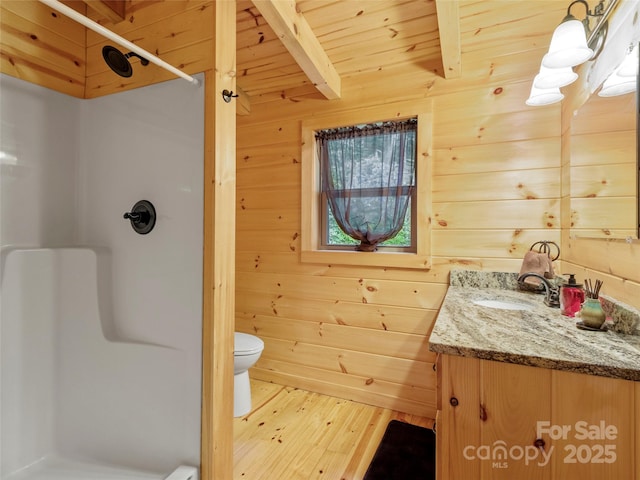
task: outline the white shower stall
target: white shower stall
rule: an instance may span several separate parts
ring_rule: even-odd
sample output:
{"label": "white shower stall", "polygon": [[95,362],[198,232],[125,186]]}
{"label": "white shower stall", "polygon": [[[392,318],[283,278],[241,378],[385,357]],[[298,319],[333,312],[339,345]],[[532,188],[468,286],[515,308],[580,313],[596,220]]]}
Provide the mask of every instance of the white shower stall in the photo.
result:
{"label": "white shower stall", "polygon": [[[0,450],[0,480],[163,479],[200,463],[204,115],[204,88],[177,80],[91,100],[73,98],[0,74]],[[123,217],[139,199],[152,202],[158,215],[152,232],[140,236]]]}

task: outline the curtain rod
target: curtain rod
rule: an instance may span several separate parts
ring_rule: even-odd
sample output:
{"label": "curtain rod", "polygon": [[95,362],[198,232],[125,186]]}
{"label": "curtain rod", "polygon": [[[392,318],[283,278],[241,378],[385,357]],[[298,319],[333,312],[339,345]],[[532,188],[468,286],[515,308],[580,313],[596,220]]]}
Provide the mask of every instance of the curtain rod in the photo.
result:
{"label": "curtain rod", "polygon": [[80,23],[88,28],[139,55],[160,67],[163,68],[197,86],[200,84],[199,80],[174,67],[156,56],[93,21],[57,0],[38,0],[42,3],[54,9],[68,17]]}

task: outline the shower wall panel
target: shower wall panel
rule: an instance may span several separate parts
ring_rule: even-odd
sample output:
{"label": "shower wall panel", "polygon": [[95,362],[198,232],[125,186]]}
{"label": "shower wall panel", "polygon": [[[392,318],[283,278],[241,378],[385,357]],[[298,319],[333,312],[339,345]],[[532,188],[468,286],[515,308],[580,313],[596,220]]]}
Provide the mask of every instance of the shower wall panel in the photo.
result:
{"label": "shower wall panel", "polygon": [[[183,464],[199,464],[201,357],[203,175],[204,140],[204,88],[191,85],[180,79],[144,88],[81,102],[78,213],[79,244],[107,247],[111,255],[110,307],[109,322],[103,322],[103,329],[113,340],[160,345],[185,352],[183,407],[170,421],[175,422],[175,449]],[[154,229],[146,235],[136,233],[122,215],[141,199],[151,201],[156,208],[157,220]],[[136,438],[139,427],[133,417],[127,434]],[[164,371],[158,368],[147,373],[162,378]],[[163,399],[156,399],[157,406],[150,400],[150,408],[159,407]],[[69,441],[76,442],[79,436],[70,434]],[[71,444],[66,447],[71,451],[80,446]]]}
{"label": "shower wall panel", "polygon": [[[2,316],[0,320],[0,420],[0,478],[27,465],[32,464],[55,449],[55,351],[55,315],[58,307],[52,286],[55,273],[54,263],[50,261],[46,250],[32,250],[30,255],[21,255],[19,251],[5,251],[0,256],[3,265],[0,285],[2,293]],[[28,289],[29,296],[22,294]]]}
{"label": "shower wall panel", "polygon": [[43,246],[71,245],[75,236],[75,201],[76,165],[79,103],[77,99],[1,74],[0,75],[0,245]]}
{"label": "shower wall panel", "polygon": [[[2,364],[13,366],[1,378],[2,407],[0,457],[2,476],[50,454],[167,473],[181,464],[199,465],[200,452],[204,89],[177,80],[93,100],[74,99],[10,77],[0,76],[1,241],[2,249],[0,272],[6,273],[6,260],[12,251],[28,251],[15,268],[30,272],[13,291],[0,293],[14,297],[13,303],[2,301]],[[154,203],[158,216],[155,229],[146,235],[136,234],[123,214],[142,198]],[[63,247],[74,247],[87,265],[79,270],[69,266],[75,255],[56,256],[50,266],[27,268],[43,254],[27,247]],[[95,279],[95,303],[73,302],[77,294],[85,300]]]}
{"label": "shower wall panel", "polygon": [[[52,267],[40,263],[41,253],[26,257],[16,257],[7,265],[8,253],[18,246],[35,247],[69,245],[74,242],[76,233],[76,211],[77,122],[79,112],[77,99],[0,74],[0,251],[0,338],[2,342],[0,350],[0,476],[34,462],[55,449],[55,373],[54,368],[55,346],[55,315],[57,304],[52,285]],[[3,282],[8,270],[12,270],[15,282],[10,288]]]}

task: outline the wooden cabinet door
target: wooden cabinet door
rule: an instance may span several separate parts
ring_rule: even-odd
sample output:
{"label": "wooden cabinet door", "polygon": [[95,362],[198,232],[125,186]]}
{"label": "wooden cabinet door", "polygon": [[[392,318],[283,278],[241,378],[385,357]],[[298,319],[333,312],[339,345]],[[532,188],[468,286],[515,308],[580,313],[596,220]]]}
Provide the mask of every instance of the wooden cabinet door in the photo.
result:
{"label": "wooden cabinet door", "polygon": [[553,370],[552,375],[552,425],[555,429],[553,460],[553,478],[567,480],[617,480],[634,478],[637,449],[636,444],[636,427],[634,393],[637,388],[634,382],[602,377],[558,371]]}
{"label": "wooden cabinet door", "polygon": [[[440,369],[439,405],[437,459],[437,480],[479,479],[484,480],[640,480],[640,383],[596,376],[447,355],[442,355]],[[543,454],[530,447],[544,448]]]}
{"label": "wooden cabinet door", "polygon": [[442,475],[437,480],[476,479],[480,478],[480,465],[478,460],[465,458],[465,447],[479,445],[480,437],[479,402],[480,360],[448,355],[443,355],[441,367],[441,425],[437,430],[437,435],[441,437],[442,450],[437,456],[437,470]]}
{"label": "wooden cabinet door", "polygon": [[480,366],[481,372],[481,386],[480,405],[481,433],[480,444],[484,450],[477,451],[481,455],[481,479],[486,480],[511,480],[516,479],[539,480],[551,479],[550,444],[548,436],[537,437],[537,422],[551,419],[551,370],[491,361],[482,361]]}

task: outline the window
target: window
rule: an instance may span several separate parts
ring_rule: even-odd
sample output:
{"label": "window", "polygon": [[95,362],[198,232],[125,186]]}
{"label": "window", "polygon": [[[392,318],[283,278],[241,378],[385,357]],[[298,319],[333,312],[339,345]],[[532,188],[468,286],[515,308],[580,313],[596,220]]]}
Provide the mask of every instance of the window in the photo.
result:
{"label": "window", "polygon": [[[320,242],[321,246],[327,249],[339,249],[346,250],[345,246],[350,246],[352,250],[358,245],[359,241],[349,236],[341,229],[331,211],[328,202],[323,196],[321,202],[322,214],[320,238]],[[414,188],[411,197],[411,201],[408,206],[401,230],[392,238],[378,244],[378,250],[414,252],[416,243],[415,226],[415,208],[416,192]]]}
{"label": "window", "polygon": [[416,201],[416,134],[417,118],[407,120],[376,123],[321,130],[315,133],[317,156],[320,163],[321,223],[319,243],[323,248],[364,251],[376,251],[382,249],[393,249],[397,251],[416,251],[413,230],[416,209],[409,206]]}
{"label": "window", "polygon": [[[332,117],[319,117],[302,123],[302,216],[301,240],[302,244],[301,261],[306,262],[371,266],[387,266],[403,268],[430,268],[430,181],[431,113],[406,112],[402,117],[395,111],[389,115],[384,113],[366,118],[360,112],[342,115],[340,124]],[[354,192],[360,205],[355,206],[352,195],[349,213],[351,221],[354,211],[367,208],[375,201],[386,202],[390,213],[384,218],[393,217],[399,221],[400,230],[380,242],[366,241],[376,247],[357,252],[355,248],[363,239],[345,234],[340,223],[344,218],[336,218],[323,181],[318,134],[352,129],[369,130],[375,133],[384,125],[393,129],[399,124],[412,126],[408,150],[405,144],[402,156],[404,160],[402,172],[387,165],[387,174],[391,173],[401,180],[400,185],[394,188],[381,184],[379,179],[372,183],[371,170],[383,168],[379,146],[370,148],[353,163],[348,162],[347,175],[348,181],[337,179],[337,201],[341,202]],[[352,170],[361,172],[357,180],[352,179]],[[379,113],[389,108],[380,106]],[[367,232],[370,228],[365,227],[360,231]],[[401,198],[402,202],[395,203],[397,198]]]}

